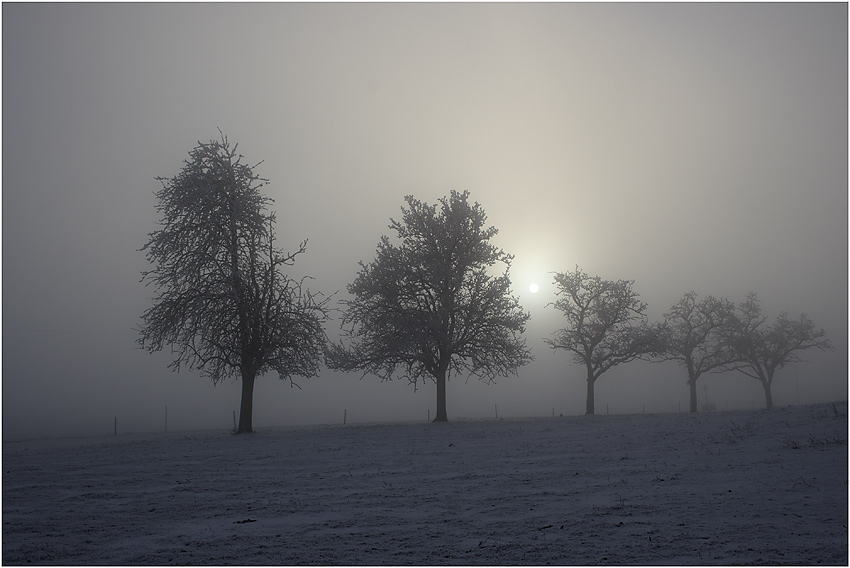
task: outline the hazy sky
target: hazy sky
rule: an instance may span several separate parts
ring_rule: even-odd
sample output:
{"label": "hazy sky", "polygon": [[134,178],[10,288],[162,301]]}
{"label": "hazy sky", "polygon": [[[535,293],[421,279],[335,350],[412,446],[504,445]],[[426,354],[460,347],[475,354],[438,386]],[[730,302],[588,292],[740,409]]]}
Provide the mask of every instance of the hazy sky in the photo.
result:
{"label": "hazy sky", "polygon": [[[452,190],[469,190],[500,231],[494,242],[516,256],[511,274],[524,306],[532,315],[527,336],[536,361],[494,386],[455,377],[448,388],[448,417],[519,416],[583,413],[585,392],[584,370],[541,341],[564,323],[552,308],[551,272],[580,268],[603,278],[632,280],[656,320],[688,290],[742,301],[747,291],[757,291],[768,314],[805,312],[826,330],[837,349],[781,371],[773,391],[776,405],[844,399],[847,393],[848,201],[847,4],[31,4],[3,3],[2,367],[3,439],[68,434],[111,434],[115,415],[123,432],[163,429],[166,404],[170,429],[229,428],[239,403],[239,383],[214,385],[197,373],[168,371],[169,353],[151,355],[136,348],[134,330],[153,293],[138,282],[148,263],[138,250],[157,227],[155,176],[174,176],[195,143],[217,137],[219,126],[270,181],[281,244],[310,240],[293,273],[315,276],[312,288],[344,297],[361,261],[369,261],[407,193],[432,203]],[[435,388],[327,372],[292,389],[272,374],[258,380],[253,425],[305,424],[350,421],[423,420],[434,412]],[[603,412],[675,412],[689,400],[683,370],[671,363],[623,365],[602,376],[596,386],[596,409]],[[765,402],[758,382],[729,372],[699,379],[718,408],[759,408]],[[528,294],[531,281],[541,284],[540,294]]]}

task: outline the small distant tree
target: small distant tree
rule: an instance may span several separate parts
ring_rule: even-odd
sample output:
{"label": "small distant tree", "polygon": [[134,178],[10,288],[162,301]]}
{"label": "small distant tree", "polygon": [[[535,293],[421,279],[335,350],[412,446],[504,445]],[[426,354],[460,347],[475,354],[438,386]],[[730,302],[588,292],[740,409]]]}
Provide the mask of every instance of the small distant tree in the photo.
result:
{"label": "small distant tree", "polygon": [[255,378],[272,369],[292,384],[292,376],[316,376],[327,339],[321,326],[326,319],[326,300],[318,299],[298,281],[287,278],[281,270],[307,249],[305,240],[294,253],[285,254],[275,247],[274,214],[266,212],[271,200],[259,191],[268,182],[255,173],[256,166],[248,166],[222,133],[220,139],[200,144],[190,152],[181,173],[172,178],[157,178],[163,187],[156,193],[162,228],[150,234],[148,242],[141,249],[155,268],[143,273],[142,281],[155,288],[154,305],[143,313],[139,341],[140,347],[154,353],[169,344],[175,357],[169,367],[179,372],[182,366],[198,369],[215,383],[230,376],[242,378],[242,395],[237,433],[252,432],[253,393]]}
{"label": "small distant tree", "polygon": [[[497,377],[516,373],[517,369],[531,360],[530,352],[521,336],[528,317],[510,291],[509,269],[512,257],[490,243],[497,230],[485,225],[486,216],[479,203],[469,203],[469,192],[452,192],[448,198],[441,198],[438,205],[429,205],[407,195],[401,221],[391,220],[390,228],[396,232],[401,244],[393,244],[386,235],[379,241],[375,260],[368,264],[360,263],[360,272],[347,288],[353,299],[344,301],[343,335],[351,345],[335,344],[328,350],[328,365],[334,369],[375,374],[388,382],[398,373],[416,386],[420,380],[433,380],[437,387],[437,406],[435,422],[447,421],[446,384],[452,374],[468,373],[486,382],[494,382]],[[496,264],[504,265],[504,273],[495,276],[490,273]]]}
{"label": "small distant tree", "polygon": [[767,323],[768,318],[763,315],[757,295],[751,292],[738,307],[730,328],[729,342],[735,352],[736,361],[726,366],[760,382],[764,391],[767,410],[773,409],[772,386],[776,371],[787,364],[804,361],[798,353],[809,349],[832,350],[833,348],[823,329],[816,329],[812,320],[804,313],[797,320],[789,318],[786,312],[782,312],[772,324]]}
{"label": "small distant tree", "polygon": [[585,366],[587,379],[586,415],[594,415],[594,388],[596,380],[612,367],[638,359],[647,359],[662,352],[659,326],[649,326],[645,313],[647,306],[633,289],[633,281],[620,280],[616,281],[604,280],[597,276],[589,276],[577,267],[574,272],[554,273],[557,300],[550,304],[563,313],[568,323],[566,327],[556,331],[553,338],[544,340],[552,349],[563,349],[572,353],[574,362]]}
{"label": "small distant tree", "polygon": [[730,301],[709,296],[697,301],[697,294],[693,291],[686,293],[665,315],[664,328],[664,359],[676,361],[687,370],[690,399],[690,412],[697,412],[697,379],[704,373],[720,368],[734,360],[735,354],[729,344],[727,330],[734,317],[734,304]]}

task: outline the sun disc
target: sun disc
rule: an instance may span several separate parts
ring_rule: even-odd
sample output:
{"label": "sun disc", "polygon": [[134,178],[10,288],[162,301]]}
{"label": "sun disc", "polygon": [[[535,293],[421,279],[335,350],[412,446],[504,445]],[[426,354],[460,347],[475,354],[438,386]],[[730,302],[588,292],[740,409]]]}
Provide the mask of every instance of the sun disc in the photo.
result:
{"label": "sun disc", "polygon": [[534,294],[538,293],[539,289],[539,288],[538,284],[534,283],[531,283],[529,287],[529,291],[533,294]]}

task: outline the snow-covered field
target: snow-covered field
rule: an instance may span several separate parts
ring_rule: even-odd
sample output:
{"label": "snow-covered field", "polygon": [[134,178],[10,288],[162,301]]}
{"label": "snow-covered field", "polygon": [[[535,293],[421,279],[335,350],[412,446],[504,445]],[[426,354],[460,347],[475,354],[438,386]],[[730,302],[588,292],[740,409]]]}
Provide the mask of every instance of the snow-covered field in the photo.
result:
{"label": "snow-covered field", "polygon": [[130,434],[113,437],[3,442],[3,564],[462,564],[848,564],[848,484],[847,402],[763,411],[687,414],[575,417],[541,419],[273,428],[238,437],[219,431]]}

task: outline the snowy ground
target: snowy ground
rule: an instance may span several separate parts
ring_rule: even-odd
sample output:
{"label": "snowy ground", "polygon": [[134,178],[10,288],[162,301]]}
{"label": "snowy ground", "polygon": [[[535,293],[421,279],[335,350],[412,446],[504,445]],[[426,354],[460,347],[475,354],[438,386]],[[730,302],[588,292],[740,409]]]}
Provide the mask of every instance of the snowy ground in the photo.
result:
{"label": "snowy ground", "polygon": [[848,564],[848,484],[847,404],[841,403],[753,412],[579,417],[543,419],[277,428],[239,437],[222,430],[3,443],[3,564],[649,564]]}

